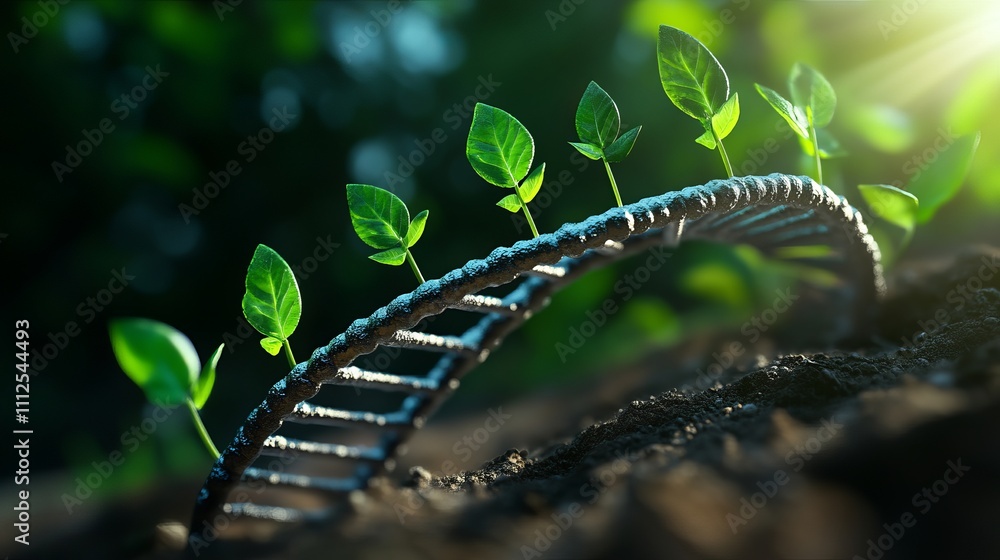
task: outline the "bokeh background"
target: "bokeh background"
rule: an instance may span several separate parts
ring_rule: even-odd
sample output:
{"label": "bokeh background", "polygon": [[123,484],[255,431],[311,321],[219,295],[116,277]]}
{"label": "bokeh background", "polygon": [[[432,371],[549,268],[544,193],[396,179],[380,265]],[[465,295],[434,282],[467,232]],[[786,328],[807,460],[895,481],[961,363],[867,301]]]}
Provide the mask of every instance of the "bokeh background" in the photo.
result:
{"label": "bokeh background", "polygon": [[[825,164],[827,183],[854,200],[858,183],[905,183],[940,153],[940,139],[981,130],[982,142],[963,189],[915,238],[909,257],[943,254],[968,244],[1000,242],[996,216],[1000,206],[1000,5],[992,1],[543,0],[527,2],[447,1],[389,2],[133,2],[76,0],[65,4],[30,1],[3,4],[5,147],[1,154],[5,179],[0,241],[9,337],[15,319],[30,319],[34,355],[31,408],[33,483],[40,486],[34,508],[65,516],[60,496],[122,444],[121,434],[150,414],[142,393],[117,367],[107,340],[108,320],[140,315],[169,323],[188,335],[203,357],[226,341],[213,396],[202,415],[220,447],[287,369],[283,357],[268,357],[240,323],[245,270],[257,243],[268,244],[301,269],[304,316],[292,342],[299,359],[415,284],[408,268],[377,265],[351,229],[343,185],[354,181],[390,188],[415,211],[430,209],[429,226],[414,252],[426,277],[435,277],[531,234],[494,204],[505,193],[481,180],[468,165],[464,149],[474,101],[483,101],[514,114],[535,137],[536,163],[547,162],[546,203],[535,219],[543,232],[603,211],[615,204],[603,170],[573,151],[575,106],[588,82],[595,79],[617,101],[625,126],[644,126],[632,155],[614,169],[625,203],[724,176],[719,156],[693,143],[700,126],[669,103],[659,82],[655,56],[657,25],[664,22],[694,34],[718,56],[742,100],[742,118],[726,145],[738,175],[812,171],[786,127],[752,88],[755,81],[786,92],[785,77],[795,60],[820,68],[837,90],[840,103],[831,129],[848,155]],[[769,267],[748,251],[696,245],[683,248],[594,339],[563,363],[556,349],[635,263],[594,273],[572,287],[496,352],[440,414],[446,417],[545,387],[557,387],[612,370],[656,347],[678,344],[696,332],[741,322],[762,306],[788,271]],[[211,464],[186,417],[176,415],[134,451],[82,509],[176,478],[198,481]],[[70,170],[56,170],[105,119],[113,125]],[[205,188],[234,159],[241,170],[222,189]],[[119,294],[102,293],[121,269],[134,278]],[[291,117],[281,131],[266,130],[276,110]],[[161,81],[141,87],[149,68],[162,71]]]}

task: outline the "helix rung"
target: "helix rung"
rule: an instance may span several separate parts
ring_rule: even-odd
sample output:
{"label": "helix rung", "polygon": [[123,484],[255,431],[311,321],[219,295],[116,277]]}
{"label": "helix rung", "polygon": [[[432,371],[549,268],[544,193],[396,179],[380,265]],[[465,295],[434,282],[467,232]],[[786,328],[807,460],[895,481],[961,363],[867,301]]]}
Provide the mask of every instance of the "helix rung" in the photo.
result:
{"label": "helix rung", "polygon": [[536,265],[531,269],[524,272],[524,275],[550,279],[561,279],[566,275],[567,269],[560,266]]}
{"label": "helix rung", "polygon": [[314,405],[307,402],[302,402],[297,405],[291,414],[286,419],[290,421],[306,424],[316,424],[330,426],[347,426],[368,425],[376,427],[411,427],[412,419],[407,415],[400,413],[381,414],[364,411],[351,411]]}
{"label": "helix rung", "polygon": [[378,447],[324,443],[301,440],[274,435],[265,440],[262,453],[276,455],[282,451],[291,451],[313,455],[338,458],[377,462],[383,461],[387,458],[383,449]]}
{"label": "helix rung", "polygon": [[242,478],[242,482],[250,482],[261,481],[274,486],[282,486],[313,490],[318,490],[333,493],[341,494],[361,489],[363,485],[355,478],[331,478],[285,473],[281,473],[253,467],[249,467],[245,471]]}
{"label": "helix rung", "polygon": [[405,330],[400,330],[393,334],[391,338],[385,343],[386,346],[407,349],[453,353],[474,356],[480,353],[479,349],[467,345],[461,338],[453,336],[443,336]]}
{"label": "helix rung", "polygon": [[439,385],[436,380],[423,377],[398,375],[366,370],[353,366],[338,369],[336,375],[326,384],[333,384],[387,390],[403,391],[412,393],[423,392],[432,392],[438,390]]}
{"label": "helix rung", "polygon": [[450,308],[458,310],[485,313],[499,313],[504,315],[513,316],[519,315],[522,311],[516,303],[506,304],[502,299],[494,297],[478,295],[467,295],[458,302],[449,306]]}

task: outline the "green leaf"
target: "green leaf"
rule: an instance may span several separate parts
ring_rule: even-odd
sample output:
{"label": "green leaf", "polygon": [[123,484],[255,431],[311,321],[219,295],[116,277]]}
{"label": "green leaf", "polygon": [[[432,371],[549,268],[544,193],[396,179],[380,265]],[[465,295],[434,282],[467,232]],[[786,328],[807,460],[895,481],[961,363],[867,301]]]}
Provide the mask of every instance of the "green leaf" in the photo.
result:
{"label": "green leaf", "polygon": [[424,210],[415,216],[409,225],[408,233],[403,241],[403,245],[407,248],[412,247],[420,238],[422,236],[429,213],[429,210]]}
{"label": "green leaf", "polygon": [[709,149],[715,150],[717,144],[715,138],[711,130],[707,130],[699,136],[695,141]]}
{"label": "green leaf", "polygon": [[361,184],[347,184],[347,198],[353,227],[360,238],[368,245],[377,249],[386,249],[399,245],[408,233],[410,218],[406,205],[391,192],[374,186]]}
{"label": "green leaf", "polygon": [[266,337],[260,341],[261,347],[272,356],[277,356],[281,349],[283,344],[282,340],[272,337]]}
{"label": "green leaf", "polygon": [[734,93],[723,105],[715,115],[713,115],[711,123],[714,130],[719,139],[725,139],[732,131],[735,127],[740,117],[740,109],[738,93]]}
{"label": "green leaf", "polygon": [[531,173],[518,188],[518,191],[525,203],[531,202],[540,190],[542,186],[545,167],[544,163],[536,168]]}
{"label": "green leaf", "polygon": [[638,135],[642,127],[640,126],[629,130],[623,134],[609,147],[605,153],[606,160],[610,163],[615,163],[623,161],[629,154],[635,143]]}
{"label": "green leaf", "polygon": [[833,88],[822,74],[809,66],[802,63],[796,63],[792,68],[789,78],[789,86],[793,104],[807,114],[807,118],[811,113],[813,125],[818,128],[826,127],[831,121],[837,104],[837,99]]}
{"label": "green leaf", "polygon": [[[916,166],[912,168],[914,176],[906,188],[921,200],[921,207],[917,217],[918,222],[922,224],[931,220],[939,209],[956,195],[963,184],[979,145],[981,132],[955,138],[944,150],[939,152],[936,159],[923,170]],[[951,132],[942,129],[938,138],[947,140]],[[909,161],[903,169],[908,172]]]}
{"label": "green leaf", "polygon": [[481,103],[477,103],[467,143],[467,157],[474,170],[489,183],[501,187],[515,187],[527,174],[534,156],[534,144],[531,136],[523,125],[512,116],[503,110]]}
{"label": "green leaf", "polygon": [[221,344],[212,354],[209,359],[202,368],[198,379],[191,390],[191,397],[197,409],[201,410],[207,401],[212,391],[216,376],[216,370],[222,351],[225,347],[225,344]]}
{"label": "green leaf", "polygon": [[660,25],[657,44],[658,64],[662,86],[669,99],[683,112],[704,123],[709,121],[718,111],[729,96],[729,84],[727,75],[721,65],[708,48],[691,35],[672,27]]}
{"label": "green leaf", "polygon": [[794,131],[801,137],[805,139],[810,139],[808,122],[804,113],[790,102],[773,90],[759,84],[755,84],[755,88],[780,116],[782,116]]}
{"label": "green leaf", "polygon": [[598,160],[605,156],[604,155],[603,150],[590,144],[570,142],[568,143],[578,150],[583,155],[593,160]]}
{"label": "green leaf", "polygon": [[912,232],[916,224],[919,205],[918,199],[912,194],[892,186],[879,184],[865,184],[858,187],[861,194],[872,211],[874,215],[891,223],[903,229],[908,233]]}
{"label": "green leaf", "polygon": [[263,335],[283,341],[291,336],[298,324],[301,314],[301,298],[298,286],[292,270],[280,255],[272,249],[264,245],[258,245],[248,269],[246,280],[246,292],[242,302],[243,312],[249,323]]}
{"label": "green leaf", "polygon": [[406,258],[406,250],[402,247],[397,247],[368,256],[370,259],[380,263],[395,266],[402,265]]}
{"label": "green leaf", "polygon": [[516,194],[505,196],[505,197],[498,201],[496,205],[509,211],[509,212],[516,213],[521,210],[521,204]]}
{"label": "green leaf", "polygon": [[587,87],[578,105],[575,122],[577,133],[583,142],[603,149],[607,148],[617,137],[620,125],[620,118],[618,108],[610,96],[595,82],[591,81]]}
{"label": "green leaf", "polygon": [[144,392],[150,402],[160,405],[172,405],[184,403],[188,397],[190,388],[195,384],[200,367],[200,362],[194,347],[188,338],[178,330],[161,322],[139,318],[116,319],[110,322],[109,331],[113,351],[121,368]]}

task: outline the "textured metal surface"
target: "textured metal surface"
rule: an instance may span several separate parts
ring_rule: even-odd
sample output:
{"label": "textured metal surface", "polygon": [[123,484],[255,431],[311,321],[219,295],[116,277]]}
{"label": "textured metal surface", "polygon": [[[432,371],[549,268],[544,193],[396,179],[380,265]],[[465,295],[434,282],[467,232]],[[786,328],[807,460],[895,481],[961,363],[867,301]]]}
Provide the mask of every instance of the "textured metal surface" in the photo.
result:
{"label": "textured metal surface", "polygon": [[[288,521],[328,519],[344,508],[331,507],[308,511],[227,500],[240,483],[307,490],[340,495],[362,488],[391,461],[399,445],[457,388],[460,379],[488,357],[508,334],[545,306],[554,293],[587,271],[658,246],[672,246],[687,238],[750,244],[769,255],[781,247],[822,244],[832,247],[835,255],[813,262],[836,273],[844,282],[830,293],[847,308],[845,332],[863,332],[884,289],[878,249],[858,213],[844,199],[806,177],[773,175],[716,181],[643,200],[507,248],[496,249],[485,259],[472,261],[437,280],[431,280],[353,324],[271,388],[263,402],[253,410],[215,464],[198,497],[192,521],[192,545],[203,544],[236,516]],[[400,409],[383,413],[337,409],[309,404],[325,383],[408,393]],[[275,455],[283,450],[358,464],[352,477],[328,478],[274,472],[252,466],[260,455]],[[381,347],[407,348],[443,354],[425,376],[405,376],[361,369],[352,365],[356,359]],[[276,434],[285,422],[373,428],[384,433],[376,446],[342,445],[297,440]],[[459,336],[436,336],[411,330],[422,320],[450,309],[483,314],[477,324]],[[511,284],[514,288],[503,298],[478,295],[483,289]]]}

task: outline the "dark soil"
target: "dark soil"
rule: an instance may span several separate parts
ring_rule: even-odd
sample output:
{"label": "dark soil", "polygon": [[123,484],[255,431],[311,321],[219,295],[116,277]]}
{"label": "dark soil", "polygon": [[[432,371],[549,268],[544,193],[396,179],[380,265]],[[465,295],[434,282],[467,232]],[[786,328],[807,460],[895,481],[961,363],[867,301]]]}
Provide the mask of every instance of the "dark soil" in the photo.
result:
{"label": "dark soil", "polygon": [[[512,418],[486,441],[473,460],[460,460],[453,449],[462,436],[484,425],[485,414],[431,424],[416,436],[403,463],[410,476],[398,472],[377,480],[371,491],[351,497],[355,513],[334,526],[277,528],[271,524],[247,525],[232,531],[209,551],[212,557],[460,559],[553,558],[996,558],[1000,547],[996,508],[1000,501],[1000,275],[1000,252],[984,247],[934,266],[927,264],[895,272],[876,329],[879,335],[860,346],[821,353],[790,353],[780,346],[755,347],[704,390],[677,391],[708,365],[705,357],[739,339],[739,333],[687,344],[582,387],[533,396],[502,410]],[[134,546],[160,558],[182,541],[161,530]],[[449,461],[469,471],[441,477]],[[496,457],[475,468],[491,451]],[[758,354],[784,355],[772,361]]]}

